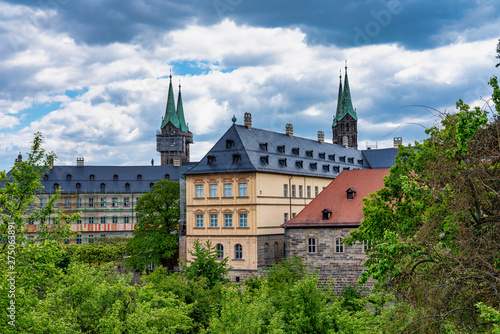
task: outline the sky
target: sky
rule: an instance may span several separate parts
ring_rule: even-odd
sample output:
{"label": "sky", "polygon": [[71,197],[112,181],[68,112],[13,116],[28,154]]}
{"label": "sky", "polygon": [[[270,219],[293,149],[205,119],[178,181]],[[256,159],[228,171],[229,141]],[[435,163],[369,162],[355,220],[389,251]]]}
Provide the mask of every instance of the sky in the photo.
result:
{"label": "sky", "polygon": [[181,83],[185,118],[194,137],[191,153],[191,161],[200,160],[230,126],[232,115],[243,125],[243,113],[252,113],[253,127],[284,133],[286,122],[294,125],[294,135],[315,139],[319,130],[324,131],[326,141],[332,141],[331,125],[336,107],[340,70],[343,76],[346,60],[353,105],[358,115],[358,149],[392,147],[393,137],[402,137],[405,144],[426,139],[425,129],[438,124],[440,112],[453,112],[458,98],[473,106],[484,107],[491,94],[487,81],[500,70],[496,68],[495,49],[500,37],[500,3],[496,0],[352,0],[348,1],[316,0],[186,0],[180,1],[66,0],[0,1],[0,170],[9,170],[18,154],[29,152],[34,133],[40,131],[44,137],[44,149],[56,152],[58,165],[75,165],[77,157],[84,157],[86,165],[149,165],[152,158],[159,164],[160,158],[156,151],[155,136],[165,112],[170,71],[172,75],[175,98]]}

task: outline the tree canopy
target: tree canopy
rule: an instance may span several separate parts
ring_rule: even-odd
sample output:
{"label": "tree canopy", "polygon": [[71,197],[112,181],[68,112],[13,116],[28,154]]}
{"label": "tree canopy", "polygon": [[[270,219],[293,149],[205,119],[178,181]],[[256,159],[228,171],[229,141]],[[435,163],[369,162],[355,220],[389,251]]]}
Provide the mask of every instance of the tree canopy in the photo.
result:
{"label": "tree canopy", "polygon": [[127,253],[131,256],[127,260],[128,263],[136,268],[143,268],[148,265],[160,265],[173,270],[174,262],[173,256],[178,252],[178,227],[180,215],[179,199],[180,194],[179,183],[168,180],[162,180],[153,185],[152,192],[144,195],[140,198],[136,207],[136,216],[138,220],[134,230],[134,234],[127,245]]}

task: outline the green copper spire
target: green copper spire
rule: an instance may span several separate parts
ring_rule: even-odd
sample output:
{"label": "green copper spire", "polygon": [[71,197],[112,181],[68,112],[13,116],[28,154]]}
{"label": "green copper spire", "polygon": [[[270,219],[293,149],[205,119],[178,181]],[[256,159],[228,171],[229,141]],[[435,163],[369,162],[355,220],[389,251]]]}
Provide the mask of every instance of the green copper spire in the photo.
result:
{"label": "green copper spire", "polygon": [[182,99],[181,94],[181,86],[179,81],[179,89],[177,105],[177,117],[178,115],[180,129],[184,132],[189,132],[188,126],[186,124],[184,116]]}
{"label": "green copper spire", "polygon": [[342,82],[341,71],[340,69],[339,78],[339,87],[337,105],[336,114],[333,120],[332,128],[333,127],[337,125],[337,121],[342,113],[341,111],[342,101]]}
{"label": "green copper spire", "polygon": [[162,121],[161,128],[165,127],[169,121],[173,124],[174,127],[179,128],[179,119],[175,109],[175,104],[172,86],[172,75],[170,75],[170,81],[168,94],[167,103],[165,114],[165,116]]}
{"label": "green copper spire", "polygon": [[356,112],[353,107],[352,104],[349,86],[347,70],[347,66],[345,66],[345,70],[344,87],[342,102],[342,110],[343,112],[340,118],[338,119],[339,121],[348,114],[355,120],[357,120],[357,117]]}

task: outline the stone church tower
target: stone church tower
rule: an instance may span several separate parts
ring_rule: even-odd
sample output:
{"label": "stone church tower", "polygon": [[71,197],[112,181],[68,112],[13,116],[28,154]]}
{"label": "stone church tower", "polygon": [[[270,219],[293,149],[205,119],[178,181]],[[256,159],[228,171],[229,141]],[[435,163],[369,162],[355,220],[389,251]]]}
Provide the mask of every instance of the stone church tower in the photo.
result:
{"label": "stone church tower", "polygon": [[179,91],[178,95],[177,108],[175,108],[175,104],[172,86],[172,77],[170,74],[170,81],[165,115],[162,119],[161,130],[157,132],[157,150],[161,155],[161,165],[175,165],[180,166],[182,163],[190,161],[190,154],[189,145],[193,143],[193,136],[185,122],[181,93],[181,87],[179,84]]}
{"label": "stone church tower", "polygon": [[342,79],[340,75],[340,79],[338,97],[336,114],[334,117],[332,125],[333,137],[333,143],[357,149],[357,120],[358,120],[356,112],[352,105],[347,72],[347,67],[346,65],[345,70],[344,86],[342,90]]}

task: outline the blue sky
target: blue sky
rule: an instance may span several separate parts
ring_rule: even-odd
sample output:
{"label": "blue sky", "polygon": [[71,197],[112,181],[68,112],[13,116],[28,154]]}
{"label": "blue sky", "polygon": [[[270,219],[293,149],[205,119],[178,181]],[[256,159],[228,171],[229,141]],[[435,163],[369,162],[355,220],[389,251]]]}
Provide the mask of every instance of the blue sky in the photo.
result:
{"label": "blue sky", "polygon": [[486,81],[500,71],[495,66],[495,48],[500,36],[500,4],[495,0],[432,0],[275,1],[247,0],[128,1],[116,0],[78,1],[74,0],[28,1],[0,1],[0,170],[8,170],[19,152],[27,153],[34,132],[41,131],[45,138],[45,148],[58,154],[58,164],[76,164],[76,157],[84,157],[88,165],[148,165],[152,158],[159,161],[155,148],[155,134],[165,110],[169,73],[172,69],[176,98],[179,80],[182,86],[185,115],[195,142],[192,148],[192,160],[200,159],[230,125],[233,113],[241,124],[245,112],[252,113],[254,127],[284,132],[286,123],[293,123],[295,135],[314,139],[318,130],[325,131],[326,140],[331,140],[331,124],[336,104],[339,72],[347,59],[352,99],[358,114],[359,147],[364,149],[367,144],[390,147],[394,136],[403,137],[404,143],[425,139],[424,129],[440,122],[437,113],[424,106],[451,113],[458,98],[472,105],[484,106],[491,93]]}

